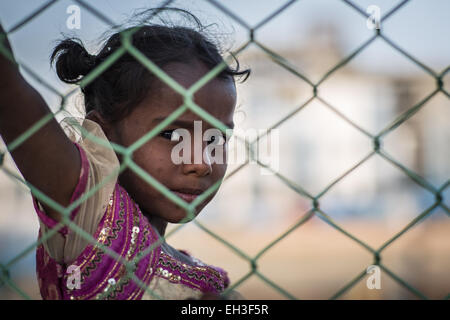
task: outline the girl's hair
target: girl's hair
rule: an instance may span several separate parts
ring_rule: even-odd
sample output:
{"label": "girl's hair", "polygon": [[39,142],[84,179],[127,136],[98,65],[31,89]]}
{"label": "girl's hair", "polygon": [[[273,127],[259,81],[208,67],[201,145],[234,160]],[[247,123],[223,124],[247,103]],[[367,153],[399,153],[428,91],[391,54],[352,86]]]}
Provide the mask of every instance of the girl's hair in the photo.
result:
{"label": "girl's hair", "polygon": [[[174,8],[146,10],[151,13],[165,11],[169,11],[182,14],[194,23],[193,27],[158,24],[140,23],[136,26],[127,28],[123,31],[134,31],[131,37],[132,44],[136,48],[160,68],[172,62],[188,63],[196,59],[203,62],[210,70],[223,61],[221,54],[217,45],[206,36],[205,29],[197,17],[185,10]],[[130,54],[125,53],[94,80],[82,88],[86,114],[95,109],[106,119],[111,122],[115,122],[126,116],[154,88],[153,80],[157,77]],[[106,59],[121,46],[121,32],[111,35],[97,55],[89,54],[79,39],[73,38],[64,39],[55,47],[51,56],[51,64],[55,63],[57,75],[62,81],[72,84],[76,83]],[[250,74],[250,69],[239,70],[239,61],[233,56],[236,62],[235,69],[228,66],[216,76],[222,79],[233,79],[237,76],[245,76],[244,82]]]}

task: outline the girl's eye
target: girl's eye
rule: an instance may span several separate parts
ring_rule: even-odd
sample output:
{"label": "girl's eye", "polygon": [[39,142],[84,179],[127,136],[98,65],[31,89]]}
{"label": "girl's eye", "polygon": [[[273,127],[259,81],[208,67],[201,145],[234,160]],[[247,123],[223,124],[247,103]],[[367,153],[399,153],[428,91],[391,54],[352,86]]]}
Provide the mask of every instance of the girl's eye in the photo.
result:
{"label": "girl's eye", "polygon": [[172,130],[167,130],[160,132],[160,134],[159,135],[168,140],[175,141],[179,141],[180,137],[179,133],[178,133],[175,131],[176,129]]}
{"label": "girl's eye", "polygon": [[[219,137],[219,141],[215,144],[220,145],[221,145],[225,144],[226,140],[224,136],[222,135],[220,136]],[[209,141],[208,139],[208,144],[209,144],[214,142],[216,138],[216,136],[212,136],[210,139]]]}

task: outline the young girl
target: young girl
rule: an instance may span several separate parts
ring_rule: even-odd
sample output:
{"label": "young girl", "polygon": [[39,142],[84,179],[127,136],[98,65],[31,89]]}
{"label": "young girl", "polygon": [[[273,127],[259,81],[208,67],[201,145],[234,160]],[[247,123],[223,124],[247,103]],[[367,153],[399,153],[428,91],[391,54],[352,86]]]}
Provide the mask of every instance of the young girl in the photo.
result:
{"label": "young girl", "polygon": [[[184,251],[175,250],[164,241],[150,250],[151,246],[164,236],[167,224],[180,222],[186,215],[186,211],[165,197],[131,170],[127,169],[116,175],[122,157],[109,146],[103,146],[88,138],[89,134],[125,147],[129,146],[155,127],[183,104],[183,97],[171,89],[130,55],[124,54],[104,72],[82,89],[86,112],[81,134],[75,127],[66,126],[66,133],[54,118],[11,152],[15,162],[26,180],[65,208],[106,178],[112,176],[98,191],[70,213],[71,221],[90,234],[100,243],[128,261],[140,257],[132,270],[140,285],[128,275],[127,267],[65,225],[36,249],[37,272],[41,295],[45,299],[173,299],[205,298],[206,293],[216,298],[229,284],[227,273],[220,268],[205,264]],[[195,22],[196,26],[191,28],[153,24],[142,25],[132,36],[132,44],[182,86],[188,88],[223,60],[216,46],[202,32],[202,25],[194,16],[184,10],[172,9]],[[193,123],[202,119],[192,111],[186,111],[175,121],[133,153],[132,161],[182,199],[189,202],[225,176],[226,164],[205,161],[176,164],[171,160],[171,150],[177,142],[171,141],[174,129],[185,128],[193,135]],[[8,145],[38,121],[51,112],[39,94],[23,80],[15,65],[5,57],[0,56],[0,134]],[[76,84],[121,47],[121,34],[116,32],[106,41],[98,55],[90,55],[79,40],[65,39],[54,49],[51,59],[61,80],[67,83]],[[235,76],[249,75],[249,70],[240,71],[238,64],[236,70],[228,67],[194,94],[194,102],[229,127],[233,127],[233,114],[236,102]],[[33,197],[33,201],[40,223],[39,238],[56,227],[62,218],[61,213]],[[197,206],[195,214],[199,213],[215,195],[212,194]],[[202,121],[202,131],[212,127],[208,122]],[[232,292],[227,298],[241,298],[237,292]],[[208,145],[209,141],[203,141],[203,149]],[[9,47],[6,38],[4,44]]]}

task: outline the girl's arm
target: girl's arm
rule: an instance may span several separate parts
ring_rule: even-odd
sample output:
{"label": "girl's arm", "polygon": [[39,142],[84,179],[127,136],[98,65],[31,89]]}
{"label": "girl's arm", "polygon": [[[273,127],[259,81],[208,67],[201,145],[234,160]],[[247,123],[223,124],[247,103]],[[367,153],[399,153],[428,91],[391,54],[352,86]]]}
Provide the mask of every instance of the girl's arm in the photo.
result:
{"label": "girl's arm", "polygon": [[[63,206],[67,206],[77,183],[81,168],[81,162],[78,150],[66,135],[54,118],[30,137],[18,147],[12,151],[12,156],[17,166],[25,179],[45,194]],[[42,118],[52,112],[37,91],[32,88],[24,79],[19,72],[18,67],[0,53],[0,134],[7,145],[13,141]],[[43,204],[47,215],[57,221],[61,219],[60,213]],[[2,44],[11,50],[7,37]],[[3,29],[0,24],[0,34],[4,34]]]}

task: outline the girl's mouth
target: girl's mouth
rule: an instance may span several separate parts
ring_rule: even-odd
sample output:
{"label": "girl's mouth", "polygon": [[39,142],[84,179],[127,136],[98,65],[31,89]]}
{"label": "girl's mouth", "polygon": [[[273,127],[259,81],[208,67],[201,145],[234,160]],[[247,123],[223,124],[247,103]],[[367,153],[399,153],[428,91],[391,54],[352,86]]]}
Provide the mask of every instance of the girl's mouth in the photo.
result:
{"label": "girl's mouth", "polygon": [[189,203],[195,200],[203,191],[201,190],[194,189],[192,190],[178,190],[180,191],[171,190],[172,192],[185,201]]}
{"label": "girl's mouth", "polygon": [[195,200],[198,196],[198,195],[182,193],[175,191],[171,191],[174,193],[185,201],[189,203]]}

